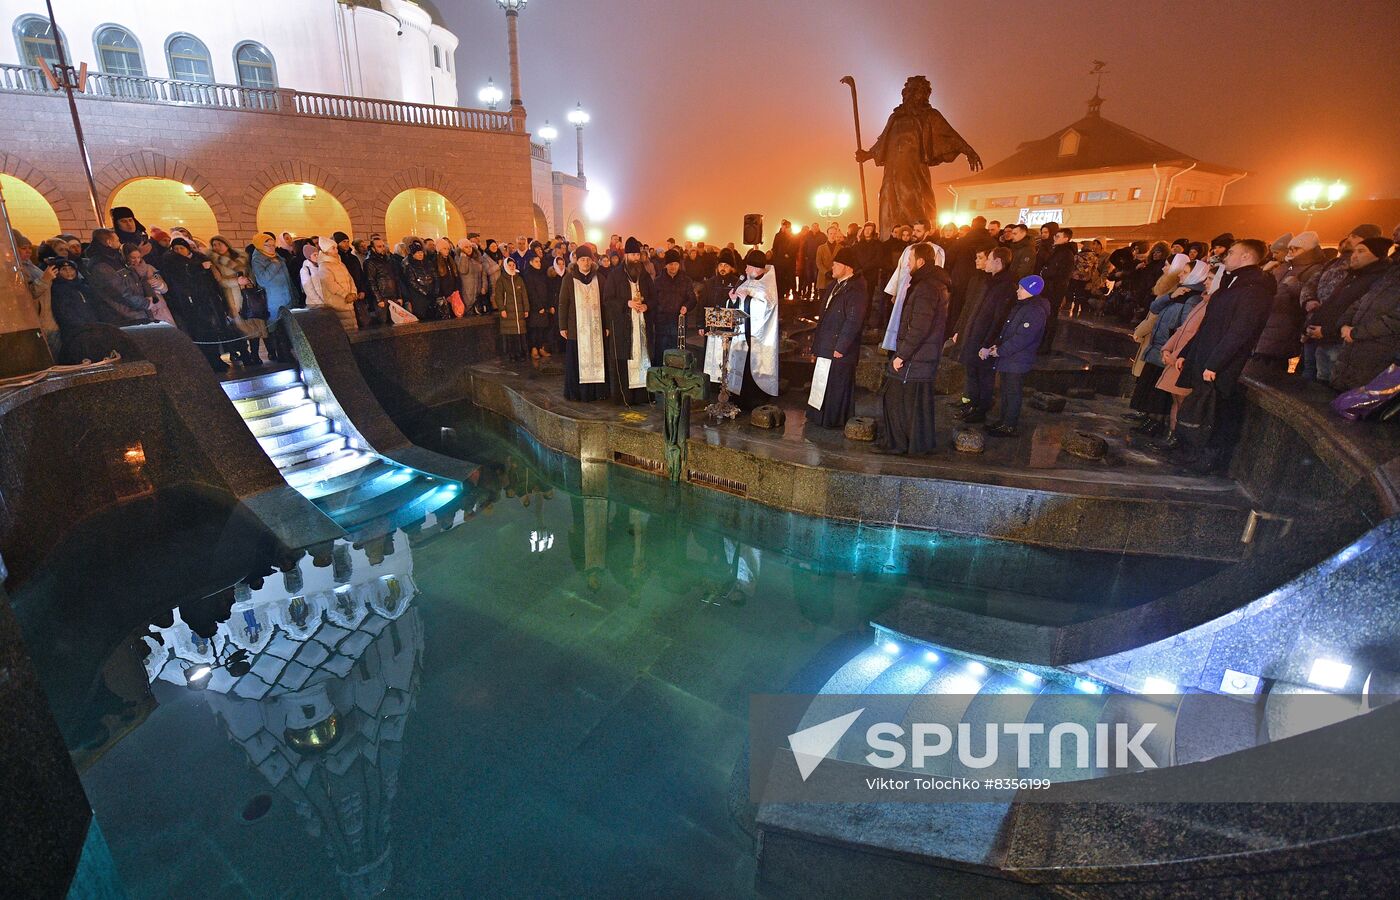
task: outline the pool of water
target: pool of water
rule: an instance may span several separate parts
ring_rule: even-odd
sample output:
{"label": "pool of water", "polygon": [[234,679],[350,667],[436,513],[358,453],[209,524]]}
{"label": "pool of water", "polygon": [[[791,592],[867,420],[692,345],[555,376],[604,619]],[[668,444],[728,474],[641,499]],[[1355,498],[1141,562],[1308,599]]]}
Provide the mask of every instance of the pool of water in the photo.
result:
{"label": "pool of water", "polygon": [[13,598],[124,888],[134,897],[525,896],[568,894],[731,896],[753,893],[754,849],[741,814],[746,786],[733,778],[745,751],[749,694],[816,687],[870,639],[870,617],[906,598],[1030,622],[1071,622],[1150,600],[1216,571],[1208,564],[1044,550],[1003,542],[812,520],[615,467],[581,467],[484,420],[458,417],[439,445],[476,465],[459,503],[393,532],[286,553],[256,523],[208,497],[165,496],[116,510],[84,525]]}

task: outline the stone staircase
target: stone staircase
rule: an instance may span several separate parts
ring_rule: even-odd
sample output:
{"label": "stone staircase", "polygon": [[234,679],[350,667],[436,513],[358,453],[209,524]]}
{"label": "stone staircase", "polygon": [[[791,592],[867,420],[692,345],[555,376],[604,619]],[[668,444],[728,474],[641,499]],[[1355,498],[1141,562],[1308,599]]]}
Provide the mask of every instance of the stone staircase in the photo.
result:
{"label": "stone staircase", "polygon": [[286,481],[353,537],[380,533],[416,521],[453,503],[461,492],[461,484],[401,465],[362,445],[350,428],[324,413],[311,395],[298,369],[290,368],[222,382],[224,390],[263,449]]}

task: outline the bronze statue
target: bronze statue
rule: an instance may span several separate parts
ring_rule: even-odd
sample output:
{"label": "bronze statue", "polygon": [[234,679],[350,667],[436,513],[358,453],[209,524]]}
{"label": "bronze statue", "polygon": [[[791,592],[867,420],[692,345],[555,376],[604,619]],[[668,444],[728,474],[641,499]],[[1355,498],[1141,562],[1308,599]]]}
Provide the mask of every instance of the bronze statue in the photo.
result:
{"label": "bronze statue", "polygon": [[973,149],[930,104],[931,84],[925,76],[912,76],[907,79],[902,92],[902,103],[893,110],[882,134],[869,150],[856,150],[856,161],[862,163],[870,158],[885,170],[880,191],[879,218],[880,235],[885,235],[895,226],[923,221],[933,228],[937,226],[937,208],[929,167],[952,162],[960,155],[965,155],[973,173],[983,168],[980,158]]}

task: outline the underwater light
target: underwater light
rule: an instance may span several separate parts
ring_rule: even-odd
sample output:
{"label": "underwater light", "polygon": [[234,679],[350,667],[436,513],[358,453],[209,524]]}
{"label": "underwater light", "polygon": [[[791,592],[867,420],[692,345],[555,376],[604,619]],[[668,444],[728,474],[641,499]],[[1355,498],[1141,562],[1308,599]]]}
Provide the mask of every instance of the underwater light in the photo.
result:
{"label": "underwater light", "polygon": [[929,649],[924,655],[924,661],[928,663],[937,663],[941,657],[935,652]]}
{"label": "underwater light", "polygon": [[971,661],[966,664],[966,670],[970,673],[977,676],[985,675],[987,672],[987,667],[979,662]]}
{"label": "underwater light", "polygon": [[214,667],[204,664],[188,667],[183,671],[188,685],[193,688],[202,688],[206,686],[209,677],[212,673]]}
{"label": "underwater light", "polygon": [[891,655],[895,655],[899,654],[901,649],[899,644],[893,641],[887,641],[881,646],[884,653]]}
{"label": "underwater light", "polygon": [[1174,683],[1165,679],[1157,677],[1149,677],[1145,679],[1143,693],[1160,695],[1178,693],[1178,686]]}
{"label": "underwater light", "polygon": [[1025,670],[1020,670],[1017,674],[1018,680],[1023,684],[1031,686],[1039,684],[1041,680],[1040,676]]}
{"label": "underwater light", "polygon": [[1310,683],[1316,686],[1335,690],[1344,688],[1350,676],[1352,666],[1335,660],[1320,658],[1313,663],[1308,679]]}
{"label": "underwater light", "polygon": [[1091,694],[1097,694],[1102,693],[1103,687],[1095,682],[1087,679],[1075,679],[1074,685],[1075,689],[1081,692]]}

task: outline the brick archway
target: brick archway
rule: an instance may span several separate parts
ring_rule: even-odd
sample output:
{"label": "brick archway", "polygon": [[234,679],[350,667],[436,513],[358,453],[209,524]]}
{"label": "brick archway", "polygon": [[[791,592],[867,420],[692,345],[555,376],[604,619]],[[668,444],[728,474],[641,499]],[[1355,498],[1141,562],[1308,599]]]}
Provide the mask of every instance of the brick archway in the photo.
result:
{"label": "brick archway", "polygon": [[[309,183],[333,196],[344,208],[358,235],[364,223],[363,208],[358,199],[347,185],[333,174],[314,164],[300,160],[287,160],[267,167],[251,178],[243,195],[242,219],[256,228],[258,208],[268,192],[282,184],[293,183]],[[366,234],[378,228],[371,228]]]}
{"label": "brick archway", "polygon": [[[467,223],[475,221],[472,210],[464,201],[465,193],[457,183],[434,170],[420,166],[414,166],[394,174],[381,182],[381,189],[371,208],[371,218],[374,231],[386,232],[388,209],[393,200],[403,191],[419,188],[430,189],[440,194],[453,204]],[[453,240],[459,239],[465,235],[456,235]]]}
{"label": "brick archway", "polygon": [[201,174],[187,165],[150,150],[143,150],[113,160],[95,175],[97,187],[105,205],[110,205],[110,200],[119,187],[134,179],[150,177],[166,179],[192,186],[209,206],[221,228],[228,234],[243,228],[242,222],[234,217],[231,209],[220,192]]}
{"label": "brick archway", "polygon": [[[78,213],[64,194],[49,177],[20,157],[0,150],[0,172],[23,181],[42,195],[52,208],[59,221],[61,229],[78,231],[78,221],[87,221],[88,213]],[[25,235],[36,243],[54,235]],[[89,222],[84,231],[88,228],[95,227],[95,223]]]}

